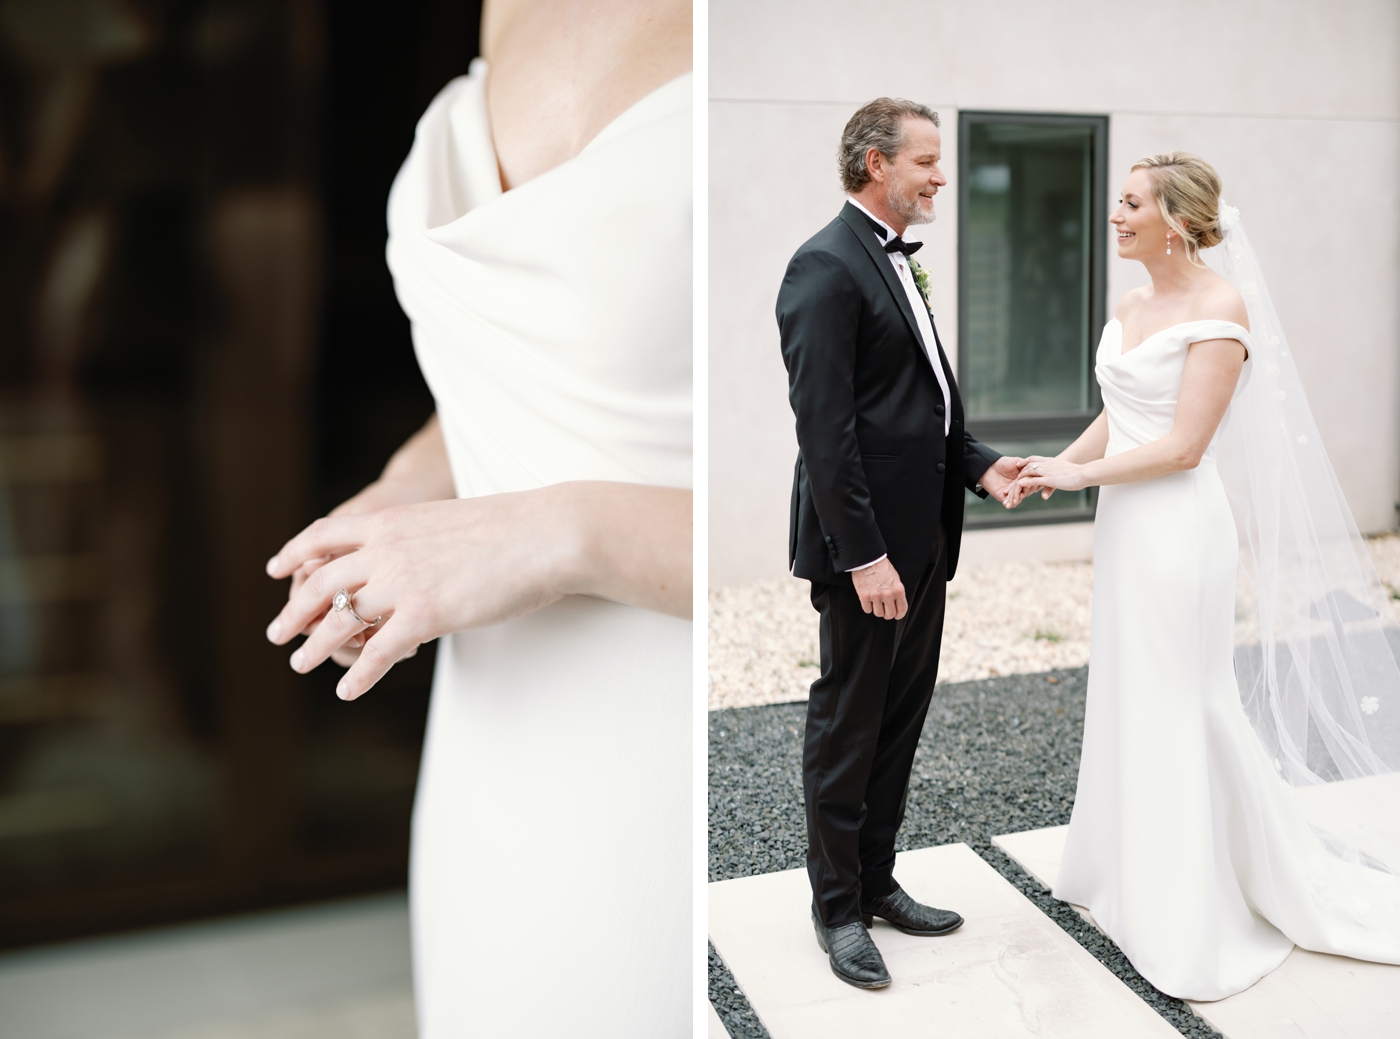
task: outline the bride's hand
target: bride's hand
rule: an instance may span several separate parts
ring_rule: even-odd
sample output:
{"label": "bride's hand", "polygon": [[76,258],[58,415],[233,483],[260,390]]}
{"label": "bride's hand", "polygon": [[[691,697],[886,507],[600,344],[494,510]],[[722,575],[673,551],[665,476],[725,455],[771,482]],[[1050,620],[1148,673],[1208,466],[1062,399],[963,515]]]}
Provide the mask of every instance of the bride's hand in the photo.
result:
{"label": "bride's hand", "polygon": [[[452,631],[494,623],[546,606],[571,590],[570,563],[574,555],[556,487],[535,491],[391,507],[366,513],[350,513],[318,520],[284,546],[266,568],[274,579],[302,573],[302,583],[267,631],[269,639],[280,646],[311,627],[307,642],[291,656],[293,669],[305,674],[347,644],[362,640],[357,657],[336,690],[343,699],[353,699],[369,689],[396,663],[424,643]],[[369,622],[382,615],[382,622],[368,630],[347,610],[331,612],[332,597],[341,587],[351,592],[354,610]]]}
{"label": "bride's hand", "polygon": [[[363,515],[404,504],[417,504],[423,500],[418,488],[395,480],[380,478],[329,513],[329,517]],[[332,661],[343,668],[352,667],[364,644],[378,629],[372,628],[350,638],[331,654]],[[311,575],[334,557],[326,556],[308,560],[293,573],[288,596],[290,602]],[[325,619],[325,614],[312,619],[299,634],[310,636]],[[405,656],[410,657],[416,654],[416,647]]]}
{"label": "bride's hand", "polygon": [[[368,514],[395,506],[456,498],[455,490],[437,413],[397,451],[379,478],[330,512],[330,517]],[[363,645],[378,629],[374,628],[352,637],[332,653],[331,659],[341,667],[350,668],[356,660]],[[312,573],[331,560],[331,555],[307,560],[292,576],[288,597],[292,600]],[[310,636],[324,619],[324,615],[313,619],[299,634]],[[416,653],[416,648],[407,655]]]}
{"label": "bride's hand", "polygon": [[[281,646],[312,625],[315,629],[290,661],[303,674],[360,638],[364,642],[336,693],[348,700],[363,694],[395,664],[424,643],[450,632],[496,623],[541,608],[568,594],[593,595],[677,616],[688,616],[691,602],[690,491],[628,484],[586,482],[561,484],[530,491],[422,503],[318,520],[286,545],[267,565],[269,576],[282,579],[306,568],[303,582],[268,629],[268,639]],[[351,610],[331,611],[332,596],[342,587],[353,595],[353,610],[368,621],[384,618],[370,629],[355,620]]]}
{"label": "bride's hand", "polygon": [[1060,458],[1053,458],[1032,455],[1024,459],[1020,475],[1008,491],[1008,505],[1012,502],[1017,504],[1032,492],[1039,490],[1043,499],[1048,499],[1055,489],[1071,491],[1081,490],[1088,485],[1084,473],[1084,467]]}

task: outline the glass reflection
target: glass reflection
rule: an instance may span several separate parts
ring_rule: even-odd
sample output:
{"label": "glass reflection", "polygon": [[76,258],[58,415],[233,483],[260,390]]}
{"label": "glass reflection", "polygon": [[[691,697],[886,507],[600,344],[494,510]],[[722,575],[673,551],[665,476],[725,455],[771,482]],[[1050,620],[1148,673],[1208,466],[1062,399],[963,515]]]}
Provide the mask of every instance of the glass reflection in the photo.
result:
{"label": "glass reflection", "polygon": [[966,215],[961,226],[965,249],[964,336],[964,389],[969,419],[1085,410],[1089,405],[1090,270],[1093,130],[1090,126],[1058,126],[979,121],[970,126]]}
{"label": "glass reflection", "polygon": [[392,450],[432,411],[383,262],[385,196],[427,100],[475,56],[479,5],[413,0],[384,12],[306,0],[6,0],[0,4],[0,947],[404,883],[410,810],[432,665],[430,648],[360,704],[336,701],[331,668],[300,679],[261,634],[284,594],[261,569],[284,539],[374,478]]}

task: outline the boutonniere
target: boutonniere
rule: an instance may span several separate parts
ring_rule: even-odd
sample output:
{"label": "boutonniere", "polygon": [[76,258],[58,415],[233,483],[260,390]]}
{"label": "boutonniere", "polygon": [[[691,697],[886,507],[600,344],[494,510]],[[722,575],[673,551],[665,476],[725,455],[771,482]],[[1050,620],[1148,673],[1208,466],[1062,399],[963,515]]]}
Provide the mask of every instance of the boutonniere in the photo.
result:
{"label": "boutonniere", "polygon": [[910,268],[919,293],[923,300],[928,311],[932,314],[932,307],[930,298],[929,277],[928,272],[911,257],[909,257]]}

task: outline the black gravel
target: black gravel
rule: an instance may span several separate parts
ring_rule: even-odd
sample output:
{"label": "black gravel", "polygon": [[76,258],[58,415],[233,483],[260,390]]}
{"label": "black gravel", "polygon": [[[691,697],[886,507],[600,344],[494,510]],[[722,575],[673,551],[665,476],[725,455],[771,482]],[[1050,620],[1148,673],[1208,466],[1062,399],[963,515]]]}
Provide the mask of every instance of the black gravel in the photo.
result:
{"label": "black gravel", "polygon": [[[903,851],[961,841],[967,844],[1184,1035],[1197,1039],[1223,1039],[1183,1002],[1159,992],[1137,973],[1118,948],[990,843],[994,835],[1067,824],[1073,803],[1083,725],[1086,669],[1078,669],[937,686],[915,761],[906,817],[897,846]],[[801,743],[806,703],[715,711],[709,715],[709,878],[713,881],[803,867],[806,856],[801,781]],[[711,945],[709,952],[709,997],[734,1039],[768,1039],[768,1034]]]}

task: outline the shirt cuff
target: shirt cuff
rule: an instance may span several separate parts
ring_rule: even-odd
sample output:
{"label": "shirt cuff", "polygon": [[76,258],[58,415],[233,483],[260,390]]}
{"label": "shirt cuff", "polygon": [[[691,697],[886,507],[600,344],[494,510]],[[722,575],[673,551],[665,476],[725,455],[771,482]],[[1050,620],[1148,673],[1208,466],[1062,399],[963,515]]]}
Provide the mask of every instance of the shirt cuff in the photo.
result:
{"label": "shirt cuff", "polygon": [[882,554],[880,557],[868,563],[852,568],[845,572],[851,573],[869,568],[888,558],[887,554]]}

